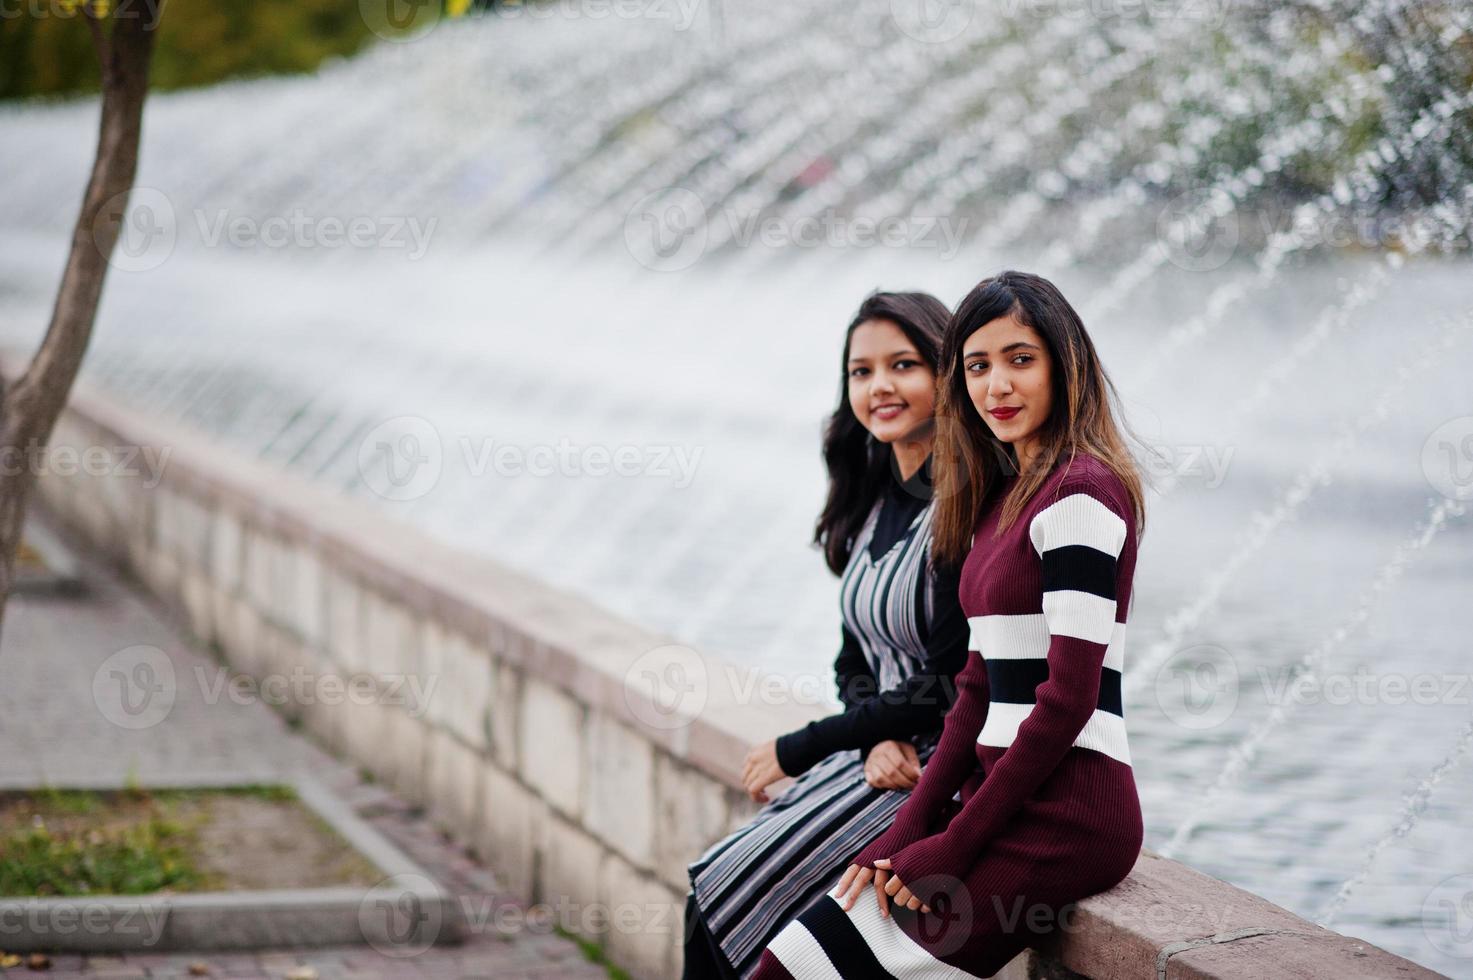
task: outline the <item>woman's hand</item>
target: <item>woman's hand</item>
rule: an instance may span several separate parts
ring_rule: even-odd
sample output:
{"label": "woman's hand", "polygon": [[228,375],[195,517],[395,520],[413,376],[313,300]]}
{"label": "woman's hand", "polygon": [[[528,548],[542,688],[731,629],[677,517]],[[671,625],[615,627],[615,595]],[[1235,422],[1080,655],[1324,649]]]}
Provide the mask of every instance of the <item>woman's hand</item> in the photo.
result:
{"label": "woman's hand", "polygon": [[840,881],[838,898],[844,911],[849,911],[870,881],[874,880],[876,897],[882,916],[889,917],[888,900],[893,896],[896,902],[913,910],[918,909],[929,914],[930,907],[922,903],[905,888],[899,879],[889,872],[890,864],[889,859],[877,859],[875,871],[857,864],[847,869]]}
{"label": "woman's hand", "polygon": [[[842,877],[839,886],[840,893],[838,897],[844,911],[849,911],[864,888],[875,877],[875,871],[857,864],[852,864],[846,871]],[[885,906],[882,899],[882,911]]]}
{"label": "woman's hand", "polygon": [[765,788],[786,776],[778,761],[776,751],[776,739],[758,745],[751,749],[744,760],[741,780],[751,799],[760,803],[770,802]]}
{"label": "woman's hand", "polygon": [[[899,877],[889,870],[891,866],[888,859],[876,859],[877,891],[881,890],[899,905],[903,905],[909,909],[930,913],[930,907],[919,900],[903,883]],[[881,899],[882,914],[886,914],[883,898]],[[880,879],[881,875],[886,875],[888,880]],[[883,880],[884,884],[879,883]]]}
{"label": "woman's hand", "polygon": [[921,767],[917,752],[911,743],[894,740],[887,740],[876,744],[870,751],[863,766],[866,782],[873,788],[908,790],[916,787],[921,775]]}

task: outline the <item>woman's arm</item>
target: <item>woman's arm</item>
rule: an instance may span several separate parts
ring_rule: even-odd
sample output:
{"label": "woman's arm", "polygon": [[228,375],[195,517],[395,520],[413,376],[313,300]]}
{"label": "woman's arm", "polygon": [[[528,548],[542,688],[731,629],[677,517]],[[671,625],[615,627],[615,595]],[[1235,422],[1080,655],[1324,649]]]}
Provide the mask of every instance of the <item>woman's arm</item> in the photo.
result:
{"label": "woman's arm", "polygon": [[844,713],[817,720],[800,729],[779,737],[776,741],[777,758],[784,773],[790,776],[799,775],[833,752],[846,748],[861,748],[866,755],[873,742],[859,745],[837,745],[838,735],[833,726],[826,724],[833,718],[842,718],[850,712],[859,709],[876,697],[877,683],[857,638],[846,626],[841,626],[842,644],[834,664],[839,699],[846,709]]}
{"label": "woman's arm", "polygon": [[989,689],[985,663],[979,654],[968,652],[966,667],[956,676],[957,700],[946,716],[939,745],[923,769],[920,781],[896,815],[890,828],[856,856],[851,863],[873,869],[875,859],[889,857],[929,834],[931,824],[946,802],[952,798],[978,766],[975,746],[977,737],[986,719],[989,703]]}
{"label": "woman's arm", "polygon": [[[858,748],[863,756],[877,743],[891,739],[903,740],[938,727],[957,696],[954,678],[966,661],[968,628],[957,597],[959,572],[938,573],[934,584],[924,583],[933,589],[933,619],[923,660],[916,672],[891,689],[876,693],[877,682],[854,635],[845,627],[845,641],[835,665],[840,698],[847,710],[818,720],[777,740],[778,761],[787,775],[798,775],[833,752]],[[924,565],[922,575],[931,574]]]}
{"label": "woman's arm", "polygon": [[[1119,582],[1118,561],[1134,520],[1117,494],[1088,478],[1066,480],[1056,501],[1040,511],[1030,524],[1030,536],[1042,566],[1042,610],[1050,638],[1047,656],[1048,678],[1035,688],[1036,702],[1011,742],[976,791],[944,831],[914,843],[890,857],[892,870],[906,886],[941,873],[955,874],[974,865],[986,845],[1059,764],[1097,707],[1103,661],[1116,622]],[[917,895],[924,902],[934,896]]]}

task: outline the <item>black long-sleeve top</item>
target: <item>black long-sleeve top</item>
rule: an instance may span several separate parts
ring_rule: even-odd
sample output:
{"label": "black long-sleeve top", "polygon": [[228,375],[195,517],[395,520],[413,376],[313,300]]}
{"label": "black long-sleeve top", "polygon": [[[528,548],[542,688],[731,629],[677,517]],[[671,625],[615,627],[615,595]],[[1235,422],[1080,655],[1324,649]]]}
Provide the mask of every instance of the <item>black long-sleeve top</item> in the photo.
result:
{"label": "black long-sleeve top", "polygon": [[[776,740],[777,761],[786,775],[797,776],[834,752],[859,749],[863,758],[876,743],[891,739],[906,741],[941,729],[945,713],[956,698],[955,676],[965,665],[970,630],[958,600],[960,568],[934,567],[928,561],[922,564],[919,575],[935,575],[934,607],[928,632],[924,658],[918,669],[897,686],[881,692],[858,639],[846,626],[841,628],[842,644],[834,665],[842,712],[818,719]],[[892,479],[886,487],[868,550],[877,561],[901,538],[930,499],[930,459],[904,484]],[[918,621],[924,621],[925,581],[916,591]]]}

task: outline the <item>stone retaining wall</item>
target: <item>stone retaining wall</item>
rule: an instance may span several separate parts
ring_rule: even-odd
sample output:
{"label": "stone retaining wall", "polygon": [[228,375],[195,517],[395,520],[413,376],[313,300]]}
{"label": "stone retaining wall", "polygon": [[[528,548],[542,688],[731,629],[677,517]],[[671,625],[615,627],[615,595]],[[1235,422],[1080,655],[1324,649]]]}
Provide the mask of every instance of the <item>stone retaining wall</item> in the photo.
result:
{"label": "stone retaining wall", "polygon": [[[36,501],[167,604],[234,669],[291,694],[280,708],[341,753],[430,810],[445,829],[470,845],[526,900],[549,903],[557,917],[605,944],[611,957],[640,978],[678,977],[687,861],[755,811],[737,785],[738,766],[750,744],[801,725],[822,709],[753,695],[748,676],[487,560],[435,542],[382,509],[336,496],[291,474],[243,457],[178,424],[137,413],[80,382],[52,440]],[[1019,957],[1006,973],[1065,976],[1065,967],[1099,978],[1314,976],[1348,978],[1437,976],[1373,947],[1314,926],[1249,894],[1146,852],[1126,883],[1082,903],[1074,924],[1043,957]],[[689,688],[678,702],[642,682],[671,672]]]}

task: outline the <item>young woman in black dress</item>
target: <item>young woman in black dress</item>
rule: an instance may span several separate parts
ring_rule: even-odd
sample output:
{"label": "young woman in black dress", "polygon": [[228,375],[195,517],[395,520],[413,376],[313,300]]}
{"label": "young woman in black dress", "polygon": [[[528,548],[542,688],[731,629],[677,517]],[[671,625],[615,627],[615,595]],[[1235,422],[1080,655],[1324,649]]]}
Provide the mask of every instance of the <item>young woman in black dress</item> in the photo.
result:
{"label": "young woman in black dress", "polygon": [[[829,493],[814,534],[841,586],[842,645],[834,667],[843,710],[752,749],[743,765],[743,783],[754,800],[767,804],[750,823],[711,847],[689,867],[693,887],[687,902],[685,978],[744,977],[752,973],[763,950],[787,921],[832,887],[850,858],[888,827],[935,747],[944,714],[956,696],[952,678],[966,662],[967,625],[959,607],[957,571],[931,562],[931,450],[937,357],[949,312],[937,299],[922,293],[876,293],[865,300],[846,332],[839,402],[828,423],[823,450],[829,473]],[[768,801],[766,788],[787,775],[797,781],[775,801]]]}

